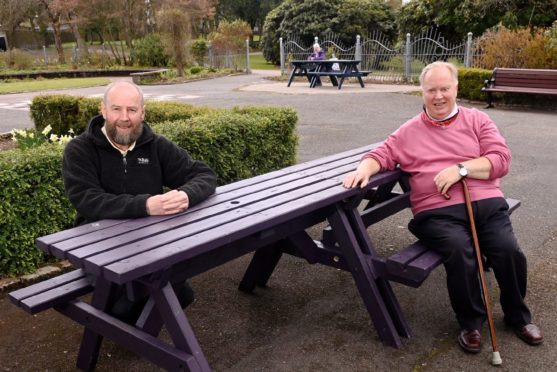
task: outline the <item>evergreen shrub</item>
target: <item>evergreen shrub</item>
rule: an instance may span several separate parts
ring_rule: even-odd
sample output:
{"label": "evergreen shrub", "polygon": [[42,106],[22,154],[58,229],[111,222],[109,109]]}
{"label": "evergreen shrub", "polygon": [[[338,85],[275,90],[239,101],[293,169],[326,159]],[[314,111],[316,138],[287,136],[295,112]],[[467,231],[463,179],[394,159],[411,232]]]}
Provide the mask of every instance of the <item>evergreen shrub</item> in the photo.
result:
{"label": "evergreen shrub", "polygon": [[27,150],[17,149],[5,151],[0,151],[0,182],[2,186],[0,190],[0,276],[33,272],[45,258],[42,252],[35,248],[35,239],[42,236],[70,227],[75,215],[74,210],[64,192],[61,174],[61,160],[63,147],[56,144],[47,144]]}

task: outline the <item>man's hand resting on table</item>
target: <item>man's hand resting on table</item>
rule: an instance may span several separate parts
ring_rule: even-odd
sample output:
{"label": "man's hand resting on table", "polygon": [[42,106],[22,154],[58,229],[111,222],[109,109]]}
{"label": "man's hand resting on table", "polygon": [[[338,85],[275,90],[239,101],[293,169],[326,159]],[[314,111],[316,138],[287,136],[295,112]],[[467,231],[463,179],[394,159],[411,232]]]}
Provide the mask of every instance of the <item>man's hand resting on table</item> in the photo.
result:
{"label": "man's hand resting on table", "polygon": [[362,188],[366,186],[369,182],[369,178],[379,172],[380,168],[379,163],[375,159],[371,158],[366,158],[360,162],[355,172],[349,174],[344,180],[342,185],[346,188],[353,188],[359,185]]}
{"label": "man's hand resting on table", "polygon": [[167,193],[148,197],[146,206],[148,215],[168,215],[182,212],[186,210],[189,206],[189,199],[187,195],[184,191],[172,190]]}

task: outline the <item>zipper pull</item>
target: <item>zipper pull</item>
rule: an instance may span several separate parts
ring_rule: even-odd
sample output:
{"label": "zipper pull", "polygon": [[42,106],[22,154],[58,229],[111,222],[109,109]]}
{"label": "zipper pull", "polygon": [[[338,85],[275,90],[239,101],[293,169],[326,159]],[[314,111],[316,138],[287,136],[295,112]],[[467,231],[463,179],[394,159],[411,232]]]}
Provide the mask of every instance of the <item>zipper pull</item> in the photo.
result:
{"label": "zipper pull", "polygon": [[123,158],[124,172],[125,173],[127,173],[127,160],[124,154]]}

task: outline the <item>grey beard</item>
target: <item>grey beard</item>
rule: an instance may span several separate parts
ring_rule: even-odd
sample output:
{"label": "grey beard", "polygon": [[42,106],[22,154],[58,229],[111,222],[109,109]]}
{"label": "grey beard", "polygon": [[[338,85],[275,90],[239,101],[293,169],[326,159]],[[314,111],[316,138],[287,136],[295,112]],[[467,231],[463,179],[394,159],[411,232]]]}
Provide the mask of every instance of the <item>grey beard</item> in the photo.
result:
{"label": "grey beard", "polygon": [[117,126],[115,125],[111,126],[107,126],[107,133],[113,142],[120,145],[128,146],[134,143],[141,135],[143,131],[143,126],[142,124],[135,129],[135,130],[128,134],[122,134],[117,131]]}

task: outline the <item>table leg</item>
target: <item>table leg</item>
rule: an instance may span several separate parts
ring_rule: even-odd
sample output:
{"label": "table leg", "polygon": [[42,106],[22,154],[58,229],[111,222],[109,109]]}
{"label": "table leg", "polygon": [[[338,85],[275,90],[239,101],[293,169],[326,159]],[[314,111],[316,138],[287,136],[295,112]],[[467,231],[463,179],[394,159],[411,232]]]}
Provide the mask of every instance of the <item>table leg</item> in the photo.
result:
{"label": "table leg", "polygon": [[[311,77],[310,84],[310,88],[314,88],[317,84],[321,84],[321,81],[319,76],[318,75],[314,75]],[[314,72],[319,73],[321,70],[322,64],[317,64],[314,70]]]}
{"label": "table leg", "polygon": [[373,322],[381,340],[386,344],[397,348],[402,345],[401,340],[382,292],[379,288],[372,267],[367,262],[354,231],[357,227],[352,226],[346,213],[340,205],[336,205],[334,213],[329,217],[329,221],[333,230],[335,237],[338,242],[350,269],[361,296]]}
{"label": "table leg", "polygon": [[340,90],[342,86],[345,79],[346,75],[349,71],[348,65],[343,67],[343,72],[338,85],[338,89]]}
{"label": "table leg", "polygon": [[362,77],[359,75],[357,75],[357,78],[360,84],[361,88],[364,88],[365,87]]}
{"label": "table leg", "polygon": [[154,291],[152,295],[156,304],[157,308],[172,339],[176,348],[192,355],[199,366],[199,371],[212,372],[191,327],[188,322],[185,314],[178,300],[171,284],[167,283],[158,291]]}
{"label": "table leg", "polygon": [[[399,335],[405,337],[411,337],[411,331],[393,291],[389,281],[377,276],[375,282],[386,306]],[[356,238],[360,245],[362,252],[368,252],[372,255],[378,255],[367,233],[365,225],[359,211],[354,208],[346,211],[348,219],[353,229]],[[374,272],[372,260],[367,258],[366,263],[370,267],[370,272]]]}
{"label": "table leg", "polygon": [[260,248],[256,251],[239,285],[239,290],[250,294],[255,288],[256,286],[263,287],[265,286],[279,261],[282,255],[282,251],[278,246],[279,242]]}
{"label": "table leg", "polygon": [[358,66],[354,66],[353,68],[353,72],[355,73],[358,80],[360,84],[361,88],[364,88],[365,86],[362,78],[357,67]]}
{"label": "table leg", "polygon": [[291,74],[288,82],[287,87],[290,87],[291,83],[293,80],[293,79],[296,75],[297,67],[294,67],[294,68]]}
{"label": "table leg", "polygon": [[[90,329],[86,327],[83,334],[79,350],[76,364],[77,368],[86,371],[94,370],[98,357],[103,338],[101,335],[94,332]],[[96,308],[105,311],[114,301],[114,297],[118,291],[118,286],[107,281],[101,278],[97,278],[95,282],[95,288],[92,299],[91,305]]]}

